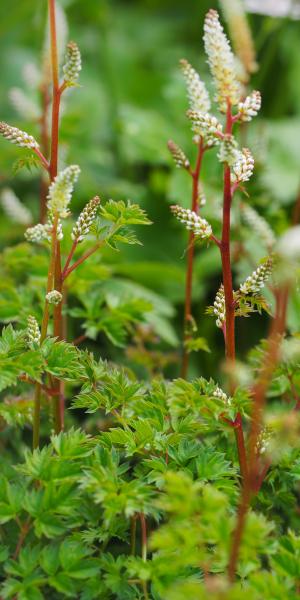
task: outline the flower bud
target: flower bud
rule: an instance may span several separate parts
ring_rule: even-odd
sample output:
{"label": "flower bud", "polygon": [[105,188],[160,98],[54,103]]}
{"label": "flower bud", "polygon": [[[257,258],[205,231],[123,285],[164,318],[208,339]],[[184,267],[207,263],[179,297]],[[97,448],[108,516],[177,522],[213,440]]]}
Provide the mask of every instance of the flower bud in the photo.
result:
{"label": "flower bud", "polygon": [[212,229],[210,225],[206,220],[202,218],[195,212],[189,209],[185,209],[179,206],[175,205],[176,206],[171,206],[171,210],[176,217],[181,223],[185,224],[187,229],[193,232],[196,237],[200,237],[202,239],[209,239],[212,234]]}
{"label": "flower bud", "polygon": [[273,270],[274,265],[274,261],[272,257],[269,257],[265,262],[258,267],[246,280],[243,284],[240,285],[240,289],[241,293],[246,295],[251,294],[256,294],[260,293],[265,284],[269,279]]}
{"label": "flower bud", "polygon": [[170,152],[171,153],[175,163],[178,168],[184,168],[188,170],[190,166],[190,162],[189,161],[180,147],[175,143],[171,140],[169,140],[168,144],[168,148]]}
{"label": "flower bud", "polygon": [[56,290],[52,290],[46,294],[46,300],[49,304],[58,305],[61,303],[62,299],[63,298],[61,293],[60,292]]}
{"label": "flower bud", "polygon": [[30,315],[27,320],[27,339],[28,345],[31,349],[32,348],[36,345],[40,344],[41,335],[39,327],[37,321],[35,317]]}
{"label": "flower bud", "polygon": [[71,41],[67,46],[66,61],[64,67],[63,66],[64,79],[67,84],[72,85],[76,84],[82,67],[81,62],[81,56],[80,51],[76,43]]}
{"label": "flower bud", "polygon": [[78,220],[73,228],[71,236],[73,241],[81,242],[85,238],[83,237],[89,233],[92,224],[95,219],[100,202],[100,197],[96,196],[88,202],[86,206],[80,214]]}
{"label": "flower bud", "polygon": [[187,60],[183,59],[180,62],[181,68],[186,81],[190,108],[201,113],[207,113],[210,111],[211,105],[208,92],[204,83],[195,69],[191,66]]}
{"label": "flower bud", "polygon": [[37,141],[30,135],[23,131],[15,127],[9,125],[4,122],[0,122],[0,134],[8,140],[20,147],[24,147],[30,149],[36,150],[39,149],[39,145]]}
{"label": "flower bud", "polygon": [[52,214],[58,213],[63,218],[69,215],[68,208],[70,203],[75,182],[76,182],[80,173],[80,168],[76,165],[71,165],[58,174],[57,176],[51,184],[49,189],[47,207]]}

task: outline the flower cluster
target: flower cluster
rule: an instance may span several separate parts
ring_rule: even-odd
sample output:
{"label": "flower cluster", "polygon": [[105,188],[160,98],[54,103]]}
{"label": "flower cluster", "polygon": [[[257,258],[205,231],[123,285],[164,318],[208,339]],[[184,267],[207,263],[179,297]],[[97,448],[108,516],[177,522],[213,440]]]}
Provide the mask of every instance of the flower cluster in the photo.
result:
{"label": "flower cluster", "polygon": [[204,27],[204,42],[209,64],[217,90],[216,100],[222,113],[227,113],[228,101],[234,106],[238,104],[242,95],[242,88],[237,76],[235,59],[228,40],[221,25],[217,11],[210,9],[206,16]]}
{"label": "flower cluster", "polygon": [[184,168],[188,170],[189,170],[190,166],[190,163],[188,159],[185,155],[183,151],[176,143],[171,140],[169,140],[168,144],[168,148],[170,152],[171,153],[175,163],[178,168]]}
{"label": "flower cluster", "polygon": [[[241,0],[219,0],[223,10],[225,18],[228,24],[230,34],[233,44],[235,52],[244,68],[245,75],[254,73],[257,69],[256,55],[251,31],[246,17],[244,2]],[[245,77],[245,81],[246,83],[249,77]]]}
{"label": "flower cluster", "polygon": [[211,146],[219,142],[219,140],[222,136],[222,125],[215,116],[211,115],[207,113],[203,114],[197,111],[189,110],[187,113],[188,118],[192,121],[192,128],[195,134],[204,138],[206,145]]}
{"label": "flower cluster", "polygon": [[19,223],[23,225],[27,225],[32,222],[32,216],[30,212],[21,202],[12,189],[8,188],[4,188],[1,193],[0,200],[2,207],[5,212],[15,223]]}
{"label": "flower cluster", "polygon": [[92,224],[95,219],[100,201],[100,197],[96,196],[88,202],[88,203],[80,214],[78,220],[73,228],[71,236],[73,241],[80,242],[84,239],[84,236],[88,234],[90,230]]}
{"label": "flower cluster", "polygon": [[217,328],[222,328],[225,322],[226,315],[225,300],[224,287],[222,283],[221,285],[218,292],[217,292],[213,307],[213,311],[216,317],[217,317],[216,324]]}
{"label": "flower cluster", "polygon": [[68,43],[67,48],[66,61],[64,67],[63,66],[64,79],[67,84],[72,85],[76,84],[82,67],[81,60],[81,56],[80,51],[76,43],[72,41]]}
{"label": "flower cluster", "polygon": [[0,134],[8,140],[20,147],[24,147],[30,149],[36,150],[39,149],[39,144],[34,138],[34,137],[19,129],[15,127],[9,125],[4,122],[0,122]]}
{"label": "flower cluster", "polygon": [[189,103],[191,110],[197,111],[204,114],[210,112],[211,105],[209,95],[205,85],[196,71],[190,64],[187,60],[183,59],[180,62],[183,74],[186,80]]}
{"label": "flower cluster", "polygon": [[248,148],[244,148],[241,152],[238,153],[238,157],[235,163],[233,164],[231,176],[232,183],[238,183],[245,182],[249,181],[253,174],[255,164],[253,156]]}
{"label": "flower cluster", "polygon": [[39,326],[35,317],[30,315],[27,320],[27,341],[30,348],[34,347],[34,345],[39,345],[41,337]]}
{"label": "flower cluster", "polygon": [[71,165],[57,175],[57,176],[51,184],[49,190],[47,207],[52,214],[58,213],[63,218],[69,215],[68,208],[71,199],[74,185],[77,180],[80,173],[80,168],[76,165]]}
{"label": "flower cluster", "polygon": [[49,233],[45,224],[40,224],[40,223],[36,225],[27,229],[24,234],[25,238],[28,242],[39,243],[45,240],[49,240]]}
{"label": "flower cluster", "polygon": [[209,239],[212,234],[212,229],[210,225],[206,220],[202,218],[195,212],[189,209],[185,209],[177,205],[171,206],[171,210],[176,217],[181,223],[185,224],[187,229],[193,232],[196,237],[200,237],[202,239]]}
{"label": "flower cluster", "polygon": [[261,95],[259,91],[253,91],[244,101],[239,103],[238,107],[238,111],[239,120],[243,122],[251,121],[253,117],[256,117],[261,108]]}
{"label": "flower cluster", "polygon": [[235,164],[239,155],[238,145],[233,135],[229,134],[225,134],[222,141],[221,141],[219,150],[218,157],[221,163],[226,163],[231,166]]}
{"label": "flower cluster", "polygon": [[261,455],[266,453],[270,444],[272,437],[272,433],[269,427],[264,427],[260,433],[258,439],[256,446],[256,450],[257,454]]}
{"label": "flower cluster", "polygon": [[213,395],[214,397],[219,399],[224,402],[224,404],[230,405],[231,404],[231,400],[223,390],[218,386],[216,386],[215,390],[213,393]]}
{"label": "flower cluster", "polygon": [[46,294],[46,301],[50,304],[57,305],[61,303],[62,299],[62,295],[59,291],[55,290],[52,290]]}
{"label": "flower cluster", "polygon": [[242,294],[255,294],[259,293],[269,279],[273,270],[274,262],[273,258],[269,257],[265,262],[258,267],[246,280],[243,284],[240,285],[240,290]]}
{"label": "flower cluster", "polygon": [[250,226],[252,230],[256,232],[266,247],[271,249],[275,244],[276,241],[275,236],[270,226],[266,220],[260,215],[257,212],[253,207],[243,203],[242,206],[242,216],[245,222]]}

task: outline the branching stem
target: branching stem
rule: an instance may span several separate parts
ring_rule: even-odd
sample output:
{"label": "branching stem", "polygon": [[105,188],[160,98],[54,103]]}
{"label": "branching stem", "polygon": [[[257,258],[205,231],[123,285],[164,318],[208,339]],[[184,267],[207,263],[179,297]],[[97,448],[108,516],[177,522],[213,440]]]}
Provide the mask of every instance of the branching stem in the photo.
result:
{"label": "branching stem", "polygon": [[[186,344],[190,336],[188,332],[188,328],[192,317],[191,313],[192,295],[192,287],[194,263],[194,248],[195,234],[191,231],[189,235],[187,258],[187,265],[186,284],[185,297],[184,320],[184,344],[181,371],[181,377],[186,378],[187,376],[189,364],[189,353]],[[193,180],[192,195],[192,210],[198,214],[199,210],[199,182],[201,171],[203,157],[205,150],[202,136],[198,146],[198,151],[195,169],[194,171],[189,171]]]}

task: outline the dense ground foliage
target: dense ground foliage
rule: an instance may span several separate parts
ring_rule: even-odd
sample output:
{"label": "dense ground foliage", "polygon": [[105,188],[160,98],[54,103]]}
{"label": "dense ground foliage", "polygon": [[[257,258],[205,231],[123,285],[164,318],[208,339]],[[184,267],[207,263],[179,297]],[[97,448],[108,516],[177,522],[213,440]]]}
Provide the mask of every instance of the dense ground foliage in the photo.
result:
{"label": "dense ground foliage", "polygon": [[[300,26],[298,21],[251,14],[249,30],[240,0],[216,2],[72,0],[22,0],[10,7],[7,0],[1,4],[1,107],[0,140],[1,209],[0,230],[0,439],[2,460],[0,478],[0,540],[1,598],[24,600],[79,598],[83,600],[201,600],[263,600],[296,599],[300,592],[299,482],[300,478],[299,271],[300,244],[299,158],[300,154],[299,53],[295,51]],[[221,23],[230,37],[235,59]]]}

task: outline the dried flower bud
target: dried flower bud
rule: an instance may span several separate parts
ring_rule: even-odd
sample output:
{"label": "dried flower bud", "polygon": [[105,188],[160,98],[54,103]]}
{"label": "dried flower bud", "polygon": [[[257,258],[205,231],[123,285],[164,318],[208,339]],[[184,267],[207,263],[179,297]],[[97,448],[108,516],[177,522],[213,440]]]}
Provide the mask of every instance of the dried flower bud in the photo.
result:
{"label": "dried flower bud", "polygon": [[202,218],[195,212],[189,209],[185,209],[179,206],[175,205],[171,207],[171,211],[181,223],[185,224],[187,229],[193,232],[196,237],[200,237],[202,239],[209,239],[212,234],[212,229],[210,225],[206,220]]}
{"label": "dried flower bud", "polygon": [[213,396],[219,399],[225,403],[223,404],[231,405],[231,400],[223,390],[218,386],[216,386],[214,393],[213,391]]}
{"label": "dried flower bud", "polygon": [[273,258],[269,257],[265,262],[258,267],[246,280],[243,284],[240,285],[240,292],[245,295],[252,294],[256,294],[260,293],[265,284],[269,279],[273,270],[274,262]]}
{"label": "dried flower bud", "polygon": [[267,248],[271,249],[275,245],[276,241],[275,236],[270,226],[266,220],[262,216],[258,214],[256,210],[252,207],[246,204],[242,203],[242,217],[244,220],[259,237]]}
{"label": "dried flower bud", "polygon": [[73,241],[81,242],[88,233],[92,224],[95,219],[100,202],[100,198],[97,196],[92,199],[88,203],[80,214],[78,220],[73,228],[71,236]]}
{"label": "dried flower bud", "polygon": [[21,202],[12,189],[8,188],[4,188],[1,193],[0,200],[2,207],[4,211],[10,218],[13,222],[22,224],[23,225],[27,225],[32,222],[32,216],[30,212]]}
{"label": "dried flower bud", "polygon": [[234,165],[237,160],[239,156],[238,145],[234,137],[230,134],[226,134],[220,144],[220,148],[219,150],[218,157],[221,163],[226,163],[230,166]]}
{"label": "dried flower bud", "polygon": [[218,12],[212,9],[206,14],[204,29],[204,39],[205,49],[208,57],[208,61],[217,90],[216,100],[218,103],[221,112],[226,113],[229,101],[234,106],[238,104],[242,95],[242,88],[237,76],[234,56],[228,40],[220,23]]}
{"label": "dried flower bud", "polygon": [[39,326],[35,317],[30,315],[27,320],[27,341],[30,348],[40,344],[41,335],[40,331]]}
{"label": "dried flower bud", "polygon": [[222,328],[225,322],[226,316],[225,300],[224,287],[222,283],[221,285],[218,292],[217,292],[213,307],[213,311],[217,318],[216,323],[217,328]]}
{"label": "dried flower bud", "polygon": [[249,181],[253,174],[255,164],[254,159],[249,149],[245,148],[240,152],[238,153],[238,157],[237,161],[233,165],[232,170],[231,179],[233,183],[238,183],[245,182]]}
{"label": "dried flower bud", "polygon": [[65,64],[63,68],[64,78],[65,82],[70,85],[74,85],[77,81],[82,67],[81,62],[81,56],[80,51],[76,43],[72,41],[68,43],[67,47],[66,60]]}
{"label": "dried flower bud", "polygon": [[168,144],[168,148],[170,152],[171,153],[175,163],[178,168],[184,168],[188,170],[190,168],[190,164],[189,161],[182,150],[176,143],[171,140],[169,140]]}
{"label": "dried flower bud", "polygon": [[68,216],[68,207],[70,203],[75,182],[76,182],[80,173],[80,168],[76,165],[71,165],[57,175],[57,176],[51,184],[49,190],[47,207],[52,214],[58,213],[63,218]]}
{"label": "dried flower bud", "polygon": [[205,114],[200,113],[199,111],[190,110],[186,112],[188,117],[192,122],[192,128],[195,134],[204,137],[206,145],[211,146],[219,142],[220,138],[222,135],[222,125],[217,118],[207,113]]}
{"label": "dried flower bud", "polygon": [[261,108],[261,94],[257,91],[253,91],[244,101],[239,103],[238,107],[239,115],[239,120],[243,122],[251,121],[253,117],[256,117]]}
{"label": "dried flower bud", "polygon": [[59,291],[55,290],[51,290],[53,291],[48,292],[46,296],[46,301],[50,304],[57,305],[61,303],[62,299],[62,295]]}
{"label": "dried flower bud", "polygon": [[251,31],[250,29],[245,11],[244,4],[241,0],[220,0],[221,5],[224,13],[225,18],[228,24],[230,36],[231,37],[234,49],[247,74],[251,74],[257,71],[258,66],[257,66],[255,49]]}
{"label": "dried flower bud", "polygon": [[15,127],[9,125],[4,122],[0,122],[0,132],[6,139],[19,146],[19,147],[23,147],[35,150],[39,149],[39,145],[35,139],[30,135],[23,131]]}
{"label": "dried flower bud", "polygon": [[207,113],[210,111],[211,105],[208,92],[204,83],[195,69],[191,66],[187,60],[183,59],[180,62],[181,68],[186,81],[189,103],[191,109],[197,111],[201,113]]}

